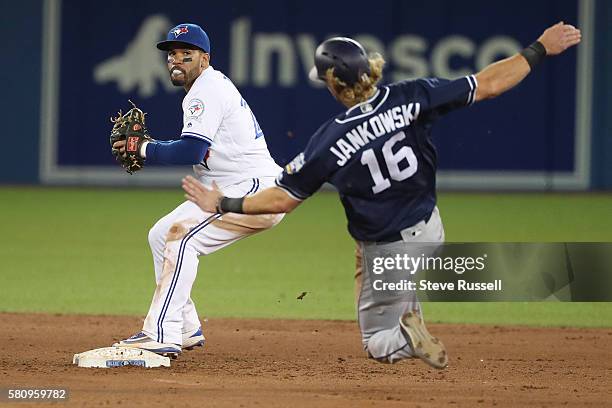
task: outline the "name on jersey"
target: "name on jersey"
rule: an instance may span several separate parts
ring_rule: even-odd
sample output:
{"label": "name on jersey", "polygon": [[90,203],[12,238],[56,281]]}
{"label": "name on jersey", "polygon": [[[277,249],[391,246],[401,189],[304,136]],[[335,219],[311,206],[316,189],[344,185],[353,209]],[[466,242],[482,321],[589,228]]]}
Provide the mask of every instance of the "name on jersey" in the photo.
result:
{"label": "name on jersey", "polygon": [[349,131],[344,136],[337,140],[336,144],[328,150],[340,159],[336,163],[340,166],[344,166],[350,159],[355,154],[366,145],[380,137],[396,131],[408,126],[417,119],[420,112],[420,103],[411,103],[407,105],[396,106],[375,115],[357,125]]}

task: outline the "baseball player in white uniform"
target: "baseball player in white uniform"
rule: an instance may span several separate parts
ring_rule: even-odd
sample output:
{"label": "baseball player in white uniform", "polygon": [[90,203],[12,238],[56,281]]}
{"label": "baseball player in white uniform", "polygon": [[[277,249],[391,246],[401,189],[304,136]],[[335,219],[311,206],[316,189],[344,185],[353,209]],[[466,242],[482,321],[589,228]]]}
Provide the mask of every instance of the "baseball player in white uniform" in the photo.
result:
{"label": "baseball player in white uniform", "polygon": [[[263,134],[251,109],[234,85],[224,74],[210,66],[210,42],[206,33],[196,24],[181,24],[169,31],[167,39],[157,44],[158,49],[168,52],[168,68],[173,85],[184,87],[187,93],[183,101],[183,127],[180,140],[144,142],[139,153],[148,164],[193,164],[196,177],[205,185],[217,184],[226,196],[243,197],[273,185],[275,178],[281,170],[270,156]],[[204,345],[204,338],[196,309],[190,294],[197,273],[198,257],[212,253],[244,237],[270,228],[280,222],[284,214],[265,215],[221,214],[203,211],[194,203],[187,201],[159,220],[151,229],[148,237],[153,256],[157,286],[142,331],[114,345],[140,348],[175,358],[182,350]],[[113,146],[124,152],[124,142],[118,142]]]}

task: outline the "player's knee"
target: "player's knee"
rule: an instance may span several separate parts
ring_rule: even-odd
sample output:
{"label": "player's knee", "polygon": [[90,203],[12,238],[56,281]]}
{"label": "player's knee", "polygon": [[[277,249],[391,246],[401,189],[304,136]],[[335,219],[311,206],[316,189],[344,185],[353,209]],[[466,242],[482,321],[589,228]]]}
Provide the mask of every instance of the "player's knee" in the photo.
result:
{"label": "player's knee", "polygon": [[167,242],[181,240],[189,232],[189,228],[185,225],[179,222],[172,224],[168,230],[165,238]]}
{"label": "player's knee", "polygon": [[164,241],[166,237],[167,230],[165,230],[163,225],[159,222],[149,229],[148,237],[148,241],[151,248],[164,245]]}
{"label": "player's knee", "polygon": [[373,360],[379,363],[386,364],[392,364],[397,361],[391,361],[387,356],[378,358],[373,356],[368,351],[367,356],[368,358]]}

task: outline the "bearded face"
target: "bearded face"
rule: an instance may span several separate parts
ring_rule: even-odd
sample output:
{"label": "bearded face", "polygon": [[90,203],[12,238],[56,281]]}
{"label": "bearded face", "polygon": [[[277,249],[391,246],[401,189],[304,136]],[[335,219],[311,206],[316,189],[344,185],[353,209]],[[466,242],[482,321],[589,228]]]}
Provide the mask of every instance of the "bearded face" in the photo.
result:
{"label": "bearded face", "polygon": [[172,84],[176,86],[189,87],[208,65],[208,54],[199,49],[177,48],[168,51],[167,65]]}

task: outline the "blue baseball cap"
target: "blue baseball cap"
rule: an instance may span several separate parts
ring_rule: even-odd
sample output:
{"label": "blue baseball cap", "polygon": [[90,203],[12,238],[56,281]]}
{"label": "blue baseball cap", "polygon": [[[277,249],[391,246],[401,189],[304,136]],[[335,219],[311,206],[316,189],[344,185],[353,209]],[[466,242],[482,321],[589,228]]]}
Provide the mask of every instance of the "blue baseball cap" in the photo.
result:
{"label": "blue baseball cap", "polygon": [[164,51],[168,51],[173,48],[180,48],[181,46],[188,45],[197,47],[210,54],[210,41],[208,36],[204,30],[198,25],[189,23],[183,23],[185,24],[180,24],[173,28],[168,32],[166,41],[157,42],[157,48]]}

